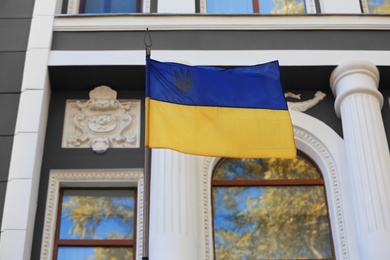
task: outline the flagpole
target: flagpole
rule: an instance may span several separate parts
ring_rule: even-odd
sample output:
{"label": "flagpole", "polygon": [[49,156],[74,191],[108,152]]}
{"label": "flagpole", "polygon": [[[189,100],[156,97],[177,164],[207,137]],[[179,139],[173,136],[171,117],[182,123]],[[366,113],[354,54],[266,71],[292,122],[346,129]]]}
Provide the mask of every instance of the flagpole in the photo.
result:
{"label": "flagpole", "polygon": [[[148,145],[145,145],[144,160],[144,194],[143,217],[143,255],[142,260],[149,260],[149,240],[150,208],[150,204],[151,170],[151,165],[152,155],[151,148],[148,147]],[[152,40],[151,39],[148,28],[147,27],[144,38],[144,42],[146,49],[146,56],[149,57],[151,53]],[[148,83],[149,85],[149,64],[146,64],[146,85],[145,83],[146,88],[149,88]],[[145,134],[148,130],[148,124],[146,120],[148,120],[148,116],[145,114]],[[149,38],[150,43],[147,43],[147,35]],[[149,59],[148,57],[146,62],[148,63]],[[148,138],[146,133],[145,138]]]}
{"label": "flagpole", "polygon": [[151,160],[151,148],[145,146],[145,153],[144,174],[144,198],[143,217],[143,221],[144,225],[143,230],[143,255],[142,260],[148,260],[149,258],[149,230],[150,208],[150,194]]}

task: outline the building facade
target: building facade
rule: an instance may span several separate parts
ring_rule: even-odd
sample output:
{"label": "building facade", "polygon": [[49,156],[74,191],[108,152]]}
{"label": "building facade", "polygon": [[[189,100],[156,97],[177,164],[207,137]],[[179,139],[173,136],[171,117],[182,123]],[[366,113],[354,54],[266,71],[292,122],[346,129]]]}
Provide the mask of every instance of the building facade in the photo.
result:
{"label": "building facade", "polygon": [[[159,0],[130,1],[133,9],[103,14],[99,11],[89,11],[88,1],[7,0],[0,3],[0,117],[0,158],[0,259],[66,259],[63,247],[131,247],[133,258],[139,260],[144,256],[144,235],[149,234],[149,260],[174,259],[216,259],[212,195],[212,176],[221,158],[194,156],[163,149],[152,150],[149,233],[144,231],[144,202],[149,200],[144,188],[145,72],[145,45],[151,45],[151,58],[158,60],[188,64],[227,67],[251,65],[279,59],[284,90],[288,101],[297,149],[311,159],[322,174],[330,226],[333,259],[387,259],[390,254],[390,162],[389,150],[390,130],[390,21],[386,13],[387,0],[375,7],[377,1],[299,1],[304,8],[304,14],[275,14],[261,13],[265,8],[260,1],[256,14],[240,14],[208,9],[212,2],[188,0],[175,1]],[[94,243],[93,238],[80,242],[58,236],[61,217],[67,206],[64,193],[81,190],[98,191],[123,190],[132,191],[132,234],[123,241]],[[101,8],[109,8],[102,1]]]}

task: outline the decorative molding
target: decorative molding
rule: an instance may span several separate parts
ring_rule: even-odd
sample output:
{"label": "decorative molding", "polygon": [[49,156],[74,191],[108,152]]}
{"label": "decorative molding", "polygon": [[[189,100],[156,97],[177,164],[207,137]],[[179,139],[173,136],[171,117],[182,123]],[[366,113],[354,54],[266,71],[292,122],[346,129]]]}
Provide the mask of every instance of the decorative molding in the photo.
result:
{"label": "decorative molding", "polygon": [[[279,61],[280,66],[336,66],[346,60],[354,59],[358,56],[379,66],[390,66],[390,51],[384,51],[360,50],[359,51],[341,50],[217,50],[213,51],[205,50],[153,50],[153,58],[159,60],[166,60],[194,65],[227,66],[237,66],[264,63],[275,60]],[[94,51],[88,50],[80,51],[61,50],[63,51],[50,51],[48,66],[78,66],[101,65],[138,65],[145,66],[145,50],[128,50]]]}
{"label": "decorative molding", "polygon": [[62,145],[63,148],[82,148],[91,147],[96,153],[103,153],[109,148],[136,148],[140,147],[140,100],[116,100],[117,93],[108,86],[99,86],[90,92],[90,99],[86,101],[84,100],[67,100],[64,127]]}
{"label": "decorative molding", "polygon": [[[291,110],[302,112],[303,112],[311,108],[317,104],[326,97],[326,94],[320,91],[317,91],[315,94],[314,98],[301,102],[287,102],[288,106],[288,109]],[[286,96],[284,97],[289,97],[297,99],[300,99],[301,94],[296,94],[289,92],[288,92],[284,94]]]}
{"label": "decorative molding", "polygon": [[330,78],[330,87],[333,93],[336,98],[335,103],[335,110],[338,117],[341,117],[341,111],[340,107],[344,99],[350,95],[359,93],[363,93],[370,94],[375,97],[376,97],[380,104],[380,107],[383,107],[384,100],[382,94],[378,91],[380,75],[379,70],[375,64],[369,61],[363,60],[354,60],[345,62],[337,66],[332,72]]}
{"label": "decorative molding", "polygon": [[205,260],[209,260],[214,259],[214,252],[213,248],[214,246],[212,224],[211,211],[212,213],[211,200],[211,182],[212,174],[214,167],[220,158],[209,157],[205,157],[203,168],[202,188],[203,210],[203,217],[201,218],[204,222],[204,242]]}
{"label": "decorative molding", "polygon": [[295,139],[298,139],[305,143],[317,151],[326,166],[327,171],[322,170],[322,175],[328,175],[328,179],[331,180],[330,187],[327,184],[326,189],[328,193],[328,198],[331,197],[332,199],[333,208],[328,210],[335,212],[336,222],[332,223],[332,224],[337,232],[333,232],[333,236],[338,236],[336,240],[334,237],[334,240],[339,242],[341,252],[340,252],[342,259],[348,259],[348,251],[346,238],[345,225],[345,221],[343,216],[342,205],[342,201],[339,182],[339,179],[337,175],[336,166],[331,153],[323,144],[321,141],[312,134],[298,127],[294,127],[294,135]]}
{"label": "decorative molding", "polygon": [[[338,176],[334,160],[330,152],[316,136],[298,127],[294,127],[294,135],[296,140],[300,140],[315,150],[320,156],[320,158],[326,166],[326,171],[322,170],[323,174],[328,176],[330,182],[327,186],[327,197],[332,199],[333,208],[328,210],[334,213],[332,220],[336,220],[335,224],[332,221],[333,230],[337,230],[333,234],[335,243],[339,243],[341,259],[348,259],[348,252],[343,214],[342,207],[342,201]],[[203,215],[205,235],[204,239],[205,255],[205,260],[209,260],[213,259],[213,242],[211,210],[211,194],[210,192],[212,172],[219,158],[210,157],[206,157],[203,166],[202,186],[203,198]]]}
{"label": "decorative molding", "polygon": [[176,14],[172,15],[162,14],[128,14],[124,15],[57,15],[54,20],[53,31],[143,31],[147,28],[152,31],[181,30],[306,30],[386,30],[390,29],[390,24],[386,16],[337,15],[325,16],[299,15],[262,15],[230,15],[186,14]]}
{"label": "decorative molding", "polygon": [[143,169],[122,169],[108,170],[53,170],[50,172],[50,176],[46,203],[46,207],[42,241],[41,253],[40,260],[52,260],[53,247],[55,236],[59,190],[60,187],[137,187],[137,225],[136,244],[137,260],[142,260],[143,236],[143,204],[144,194],[143,173]]}

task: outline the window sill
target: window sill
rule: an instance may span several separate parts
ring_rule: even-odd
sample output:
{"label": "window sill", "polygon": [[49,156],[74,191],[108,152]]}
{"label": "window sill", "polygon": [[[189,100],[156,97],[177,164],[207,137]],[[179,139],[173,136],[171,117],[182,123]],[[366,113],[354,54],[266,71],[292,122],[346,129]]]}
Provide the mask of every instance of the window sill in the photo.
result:
{"label": "window sill", "polygon": [[119,31],[124,30],[129,31],[143,31],[147,28],[157,31],[162,30],[331,30],[357,30],[361,29],[372,30],[386,30],[390,29],[390,21],[387,15],[301,15],[216,15],[194,14],[107,14],[103,15],[85,14],[80,15],[57,15],[54,22],[54,31]]}

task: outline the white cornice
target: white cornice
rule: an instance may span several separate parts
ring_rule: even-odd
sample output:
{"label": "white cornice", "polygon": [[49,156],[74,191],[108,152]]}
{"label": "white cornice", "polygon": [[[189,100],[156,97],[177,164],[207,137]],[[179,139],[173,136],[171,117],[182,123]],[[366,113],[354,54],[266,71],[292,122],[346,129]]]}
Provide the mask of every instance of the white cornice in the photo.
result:
{"label": "white cornice", "polygon": [[147,27],[150,30],[326,30],[357,30],[361,29],[368,30],[390,30],[390,21],[389,16],[383,15],[302,15],[298,16],[274,15],[210,15],[194,14],[190,15],[154,14],[134,14],[132,15],[106,15],[102,16],[86,15],[63,15],[55,17],[54,26],[54,31],[144,31]]}
{"label": "white cornice", "polygon": [[[390,51],[360,51],[338,50],[239,50],[223,50],[219,51],[213,50],[202,51],[186,50],[177,51],[167,50],[152,50],[152,57],[158,60],[175,62],[193,65],[229,66],[233,65],[236,66],[263,63],[278,59],[281,66],[336,66],[346,61],[359,59],[368,61],[379,66],[390,66]],[[48,66],[75,66],[98,65],[145,65],[145,50],[89,51],[51,51],[49,57]]]}

